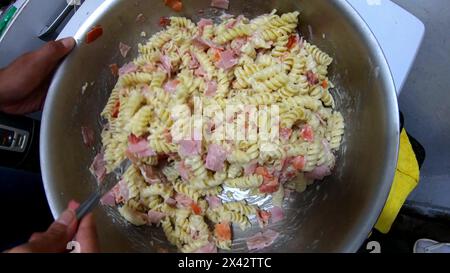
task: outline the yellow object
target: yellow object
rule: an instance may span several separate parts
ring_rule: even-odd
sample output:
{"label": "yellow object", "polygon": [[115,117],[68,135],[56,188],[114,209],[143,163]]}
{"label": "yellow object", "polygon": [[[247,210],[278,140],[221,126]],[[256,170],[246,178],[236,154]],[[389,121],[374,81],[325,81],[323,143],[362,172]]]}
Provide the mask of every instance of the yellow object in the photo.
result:
{"label": "yellow object", "polygon": [[417,185],[419,181],[419,168],[416,157],[406,132],[403,128],[400,137],[400,145],[398,161],[394,179],[388,198],[375,226],[376,229],[382,233],[388,233],[393,223],[397,216],[400,209],[409,195]]}

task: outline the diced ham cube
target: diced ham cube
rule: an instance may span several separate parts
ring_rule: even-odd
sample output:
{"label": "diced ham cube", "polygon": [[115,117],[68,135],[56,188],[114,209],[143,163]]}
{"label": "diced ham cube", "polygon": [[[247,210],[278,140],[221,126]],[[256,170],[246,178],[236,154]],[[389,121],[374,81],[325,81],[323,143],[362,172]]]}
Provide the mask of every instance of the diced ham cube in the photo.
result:
{"label": "diced ham cube", "polygon": [[94,143],[94,131],[89,127],[83,126],[82,125],[81,130],[83,141],[83,143],[88,147],[92,147]]}
{"label": "diced ham cube", "polygon": [[208,196],[204,199],[206,199],[208,203],[210,208],[213,209],[219,207],[222,203],[220,198],[216,196]]}
{"label": "diced ham cube", "polygon": [[331,153],[331,149],[329,143],[326,139],[323,139],[322,142],[324,149],[324,150],[326,154],[330,154]]}
{"label": "diced ham cube", "polygon": [[244,174],[246,175],[250,175],[254,174],[258,165],[258,161],[256,160],[254,160],[248,163],[248,164],[244,166]]}
{"label": "diced ham cube", "polygon": [[205,167],[210,170],[215,171],[222,171],[224,167],[224,163],[226,159],[227,155],[227,153],[225,149],[221,146],[217,144],[210,144],[208,148],[208,152],[207,154]]}
{"label": "diced ham cube", "polygon": [[152,210],[149,210],[147,214],[148,216],[148,222],[149,224],[153,224],[157,225],[161,223],[160,222],[166,215],[165,213]]}
{"label": "diced ham cube", "polygon": [[200,34],[202,34],[205,27],[209,25],[213,25],[213,21],[214,20],[210,19],[201,18],[199,22],[198,21],[197,25],[199,29]]}
{"label": "diced ham cube", "polygon": [[164,69],[168,75],[170,75],[172,71],[172,66],[170,57],[166,55],[162,55],[164,56],[161,56],[160,61]]}
{"label": "diced ham cube", "polygon": [[220,53],[220,61],[215,65],[219,68],[223,68],[221,69],[227,70],[231,68],[236,65],[237,65],[238,61],[238,57],[237,59],[233,50],[226,50]]}
{"label": "diced ham cube", "polygon": [[310,85],[315,85],[319,83],[319,79],[317,75],[311,71],[307,71],[306,78],[307,76],[307,80]]}
{"label": "diced ham cube", "polygon": [[190,54],[191,58],[191,61],[189,63],[189,69],[195,69],[199,68],[200,65],[198,61],[193,54]]}
{"label": "diced ham cube", "polygon": [[321,180],[325,177],[330,175],[331,174],[331,170],[329,166],[325,165],[322,165],[315,168],[310,172],[305,173],[305,177],[309,179],[317,180]]}
{"label": "diced ham cube", "polygon": [[138,68],[133,62],[130,62],[124,65],[120,68],[118,73],[120,76],[131,73],[136,72]]}
{"label": "diced ham cube", "polygon": [[231,48],[236,55],[239,55],[241,53],[241,49],[247,42],[247,38],[245,37],[241,37],[234,39],[231,43]]}
{"label": "diced ham cube", "polygon": [[104,153],[100,152],[95,157],[89,169],[91,172],[96,178],[98,183],[100,184],[104,179],[106,175],[106,163],[104,160],[103,154]]}
{"label": "diced ham cube", "polygon": [[260,232],[253,236],[247,239],[247,245],[249,250],[259,250],[269,246],[272,245],[279,235],[279,233],[270,229]]}
{"label": "diced ham cube", "polygon": [[194,75],[201,77],[203,77],[207,75],[206,71],[202,68],[204,67],[199,66],[201,67],[197,68],[194,72]]}
{"label": "diced ham cube", "polygon": [[175,195],[175,199],[177,203],[180,207],[186,207],[190,208],[191,205],[194,201],[190,198],[183,194],[178,193]]}
{"label": "diced ham cube", "polygon": [[292,134],[292,129],[288,128],[280,128],[280,138],[283,140],[288,141]]}
{"label": "diced ham cube", "polygon": [[140,139],[137,143],[129,142],[128,148],[127,151],[138,156],[139,157],[144,157],[155,156],[156,154],[156,152],[151,149],[147,140],[144,138],[145,139]]}
{"label": "diced ham cube", "polygon": [[142,67],[142,71],[147,73],[151,73],[155,71],[156,71],[157,68],[155,64],[153,63],[145,63]]}
{"label": "diced ham cube", "polygon": [[117,204],[126,202],[128,200],[129,196],[129,192],[128,187],[125,180],[122,179],[113,187],[112,192],[114,193],[115,199],[115,200]]}
{"label": "diced ham cube", "polygon": [[168,197],[170,198],[166,198],[165,201],[165,203],[171,206],[175,206],[177,202],[175,199]]}
{"label": "diced ham cube", "polygon": [[114,206],[116,205],[114,192],[112,190],[108,192],[100,199],[100,203],[103,205],[110,206]]}
{"label": "diced ham cube", "polygon": [[218,45],[211,41],[206,39],[204,39],[198,36],[195,36],[192,41],[193,45],[202,49],[212,48],[217,49],[223,50],[224,49],[222,46]]}
{"label": "diced ham cube", "polygon": [[213,21],[214,20],[210,19],[201,18],[197,24],[198,27],[203,28],[206,26],[211,25],[213,25]]}
{"label": "diced ham cube", "polygon": [[180,146],[179,149],[179,154],[182,156],[193,156],[198,155],[201,151],[201,143],[200,141],[190,140],[182,140],[178,142]]}
{"label": "diced ham cube", "polygon": [[177,169],[180,175],[184,181],[188,181],[190,177],[190,171],[184,163],[184,161],[182,161],[177,164]]}
{"label": "diced ham cube", "polygon": [[173,93],[175,92],[177,87],[179,83],[179,81],[177,80],[169,80],[169,81],[165,83],[163,87],[165,91],[169,93]]}
{"label": "diced ham cube", "polygon": [[208,81],[207,84],[207,89],[205,93],[205,96],[210,97],[211,97],[215,96],[217,89],[217,81],[211,80],[213,81]]}
{"label": "diced ham cube", "polygon": [[271,214],[271,219],[272,223],[276,223],[283,220],[284,216],[284,214],[282,208],[277,206],[275,206],[270,210]]}
{"label": "diced ham cube", "polygon": [[120,42],[119,44],[119,48],[121,55],[125,58],[126,58],[128,54],[131,49],[132,48],[128,45],[124,43]]}

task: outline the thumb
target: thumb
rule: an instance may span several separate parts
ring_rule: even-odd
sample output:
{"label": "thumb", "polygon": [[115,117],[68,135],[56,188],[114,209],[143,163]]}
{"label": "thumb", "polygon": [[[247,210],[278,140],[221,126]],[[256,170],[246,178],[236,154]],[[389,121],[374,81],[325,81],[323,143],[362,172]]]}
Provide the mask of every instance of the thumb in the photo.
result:
{"label": "thumb", "polygon": [[[1,72],[5,80],[1,82],[5,90],[14,91],[13,94],[23,94],[25,90],[32,91],[42,84],[54,70],[63,57],[67,55],[72,50],[76,43],[72,37],[71,37],[49,42],[39,49],[35,51],[25,54],[18,58]],[[12,95],[4,97],[3,100],[9,99],[14,101],[15,98],[10,99]]]}
{"label": "thumb", "polygon": [[53,222],[44,234],[53,239],[60,241],[65,241],[64,248],[66,243],[74,237],[76,230],[76,226],[77,224],[75,212],[71,209],[68,209],[63,212],[55,222]]}
{"label": "thumb", "polygon": [[66,56],[74,47],[76,43],[73,37],[69,37],[56,41],[52,41],[47,43],[37,51],[35,52],[36,56],[36,59],[42,61],[39,63],[45,63],[51,67],[56,66],[62,58]]}

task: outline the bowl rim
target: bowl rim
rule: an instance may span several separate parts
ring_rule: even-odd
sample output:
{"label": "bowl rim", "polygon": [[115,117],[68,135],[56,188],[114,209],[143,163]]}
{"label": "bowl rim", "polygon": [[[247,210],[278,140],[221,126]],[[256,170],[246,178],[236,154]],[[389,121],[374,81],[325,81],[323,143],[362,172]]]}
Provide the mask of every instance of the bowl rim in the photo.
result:
{"label": "bowl rim", "polygon": [[[378,74],[378,78],[382,84],[382,88],[385,92],[389,119],[391,119],[386,128],[390,137],[387,144],[391,148],[387,153],[386,157],[389,160],[385,163],[387,167],[381,180],[380,185],[373,201],[373,205],[365,217],[360,217],[348,235],[342,242],[334,251],[347,253],[352,252],[356,252],[367,238],[375,224],[387,200],[390,191],[394,176],[398,158],[400,131],[399,113],[396,89],[390,68],[384,53],[377,39],[365,21],[349,2],[337,0],[331,0],[335,6],[353,25],[364,42],[372,53],[379,68]],[[70,54],[61,64],[55,73],[50,86],[42,115],[42,120],[40,132],[40,145],[39,143],[41,172],[45,192],[50,209],[55,220],[64,209],[56,199],[61,194],[56,192],[51,182],[52,176],[49,165],[44,163],[49,161],[48,148],[51,144],[51,140],[49,134],[51,115],[51,107],[56,102],[55,97],[58,87],[60,79],[64,76],[65,67],[70,64],[72,58]],[[105,0],[86,20],[79,28],[74,36],[78,44],[84,40],[85,35],[89,30],[98,20],[104,16],[104,12],[112,5],[116,4],[117,0]]]}

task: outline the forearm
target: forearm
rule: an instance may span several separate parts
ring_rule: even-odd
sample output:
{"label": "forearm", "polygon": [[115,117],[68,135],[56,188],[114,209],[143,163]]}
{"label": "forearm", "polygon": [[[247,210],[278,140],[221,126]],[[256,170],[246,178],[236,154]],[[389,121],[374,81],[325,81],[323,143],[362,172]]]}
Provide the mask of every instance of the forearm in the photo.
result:
{"label": "forearm", "polygon": [[1,110],[3,103],[4,105],[5,99],[6,99],[4,94],[8,93],[5,91],[8,87],[8,83],[7,82],[4,78],[5,68],[0,68],[0,111],[3,111]]}

